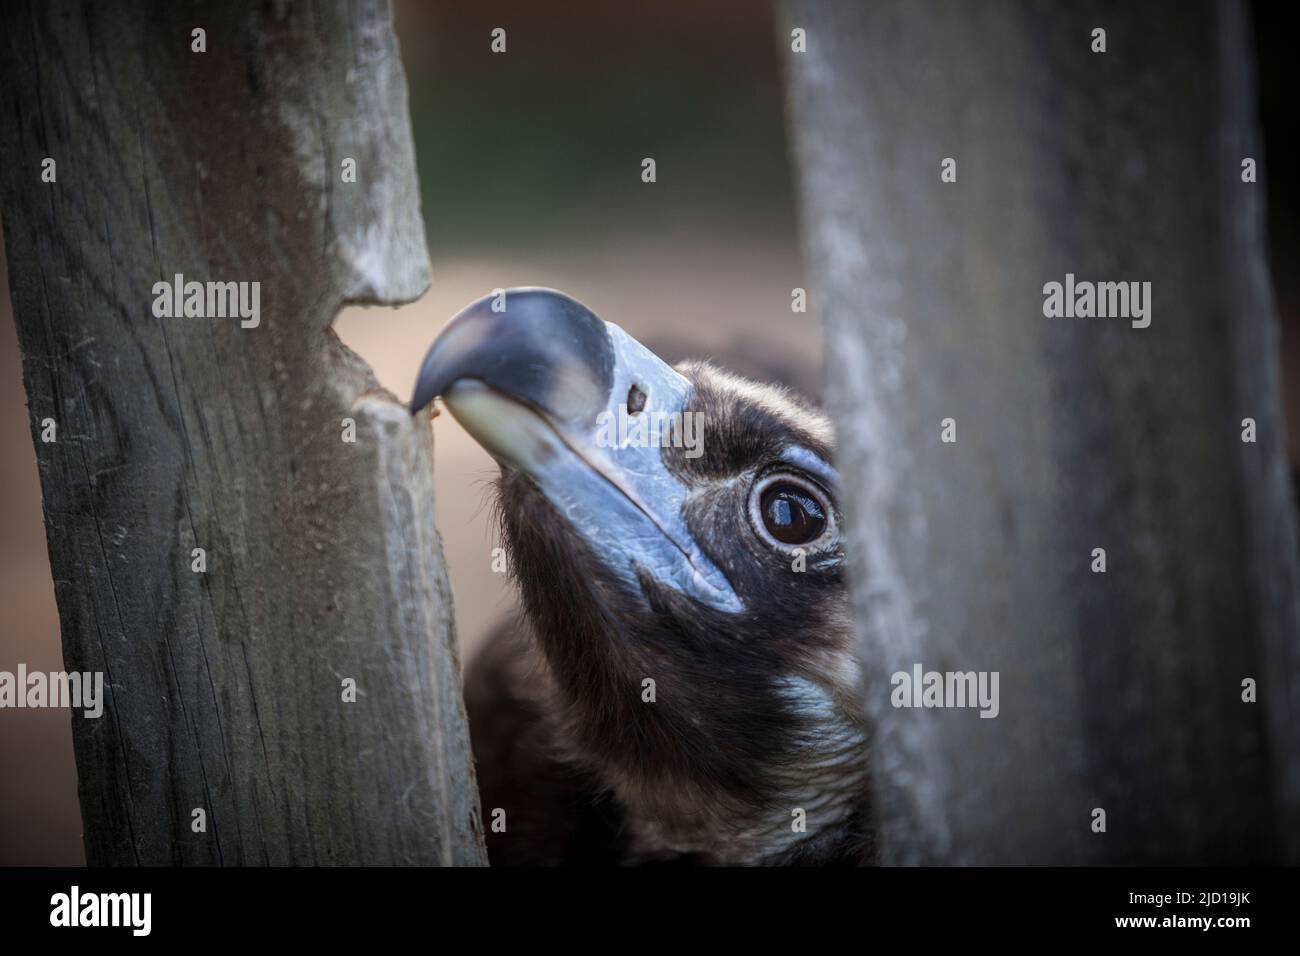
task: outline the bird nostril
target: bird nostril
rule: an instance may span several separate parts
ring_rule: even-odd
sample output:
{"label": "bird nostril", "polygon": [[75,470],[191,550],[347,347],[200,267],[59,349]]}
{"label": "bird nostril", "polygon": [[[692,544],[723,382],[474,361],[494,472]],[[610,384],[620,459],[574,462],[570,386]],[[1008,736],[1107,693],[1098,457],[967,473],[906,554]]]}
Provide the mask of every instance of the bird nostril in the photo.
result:
{"label": "bird nostril", "polygon": [[630,388],[627,397],[626,404],[629,414],[635,415],[639,413],[644,409],[646,402],[646,395],[637,385],[633,384]]}

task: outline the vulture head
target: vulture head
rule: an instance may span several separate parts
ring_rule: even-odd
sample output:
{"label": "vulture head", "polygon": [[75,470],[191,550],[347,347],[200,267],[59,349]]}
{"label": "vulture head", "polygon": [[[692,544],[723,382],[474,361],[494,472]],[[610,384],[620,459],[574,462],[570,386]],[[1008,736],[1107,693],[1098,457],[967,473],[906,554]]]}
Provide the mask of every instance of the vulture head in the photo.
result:
{"label": "vulture head", "polygon": [[[618,862],[790,863],[861,862],[869,857],[865,739],[846,583],[832,431],[825,416],[776,387],[748,382],[702,362],[671,367],[618,327],[559,291],[524,287],[476,302],[457,315],[435,341],[422,364],[411,405],[416,412],[437,397],[501,466],[496,505],[536,659],[523,664],[523,650],[488,655],[490,700],[466,688],[486,819],[504,802],[505,832],[488,834],[492,861],[556,862],[582,856],[574,847],[590,836]],[[600,827],[562,819],[579,817],[600,806]],[[492,707],[515,709],[511,723],[493,717]]]}

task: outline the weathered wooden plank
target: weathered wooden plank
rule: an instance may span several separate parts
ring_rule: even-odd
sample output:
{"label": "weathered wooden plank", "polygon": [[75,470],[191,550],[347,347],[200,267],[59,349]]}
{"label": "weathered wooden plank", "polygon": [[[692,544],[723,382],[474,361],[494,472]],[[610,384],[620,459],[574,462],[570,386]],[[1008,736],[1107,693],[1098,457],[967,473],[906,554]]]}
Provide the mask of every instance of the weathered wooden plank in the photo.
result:
{"label": "weathered wooden plank", "polygon": [[[806,29],[807,53],[790,53],[791,99],[808,256],[826,332],[830,401],[840,427],[877,781],[884,859],[891,862],[1231,862],[1297,858],[1300,829],[1300,619],[1294,510],[1282,445],[1275,324],[1266,267],[1261,186],[1242,182],[1242,158],[1260,159],[1246,8],[1235,2],[1089,4],[787,0],[786,29]],[[999,671],[1000,716],[891,706],[892,675],[918,664],[937,671]],[[1121,319],[1046,317],[1044,286],[1072,274],[1081,280],[1151,282],[1150,326]],[[1243,679],[1258,680],[1260,704],[1242,702]],[[1256,420],[1258,442],[1242,443],[1243,418]],[[940,181],[943,159],[956,159],[957,182]],[[1106,29],[1107,52],[1092,52],[1093,28]],[[1093,548],[1106,549],[1106,573],[1093,573]],[[1107,832],[1092,832],[1094,808],[1106,810]],[[956,442],[941,441],[945,418],[955,420]]]}
{"label": "weathered wooden plank", "polygon": [[[104,671],[111,691],[101,720],[73,719],[88,860],[92,863],[483,863],[481,825],[459,682],[450,595],[433,518],[432,437],[337,339],[329,326],[344,302],[395,304],[420,296],[428,280],[403,76],[386,3],[320,0],[302,4],[83,3],[31,0],[15,9],[0,44],[0,184],[13,299],[23,358],[67,668]],[[260,319],[156,316],[154,284],[177,276],[260,285]],[[57,443],[40,440],[44,419],[57,422]],[[56,182],[41,181],[44,158],[56,160]],[[206,573],[192,571],[193,548],[206,551]],[[195,808],[206,810],[207,832],[191,830]],[[356,680],[356,702],[343,701],[343,680]],[[193,50],[195,28],[205,30],[206,53]],[[355,183],[341,176],[346,158],[356,161]],[[355,442],[344,441],[345,418],[355,421]]]}

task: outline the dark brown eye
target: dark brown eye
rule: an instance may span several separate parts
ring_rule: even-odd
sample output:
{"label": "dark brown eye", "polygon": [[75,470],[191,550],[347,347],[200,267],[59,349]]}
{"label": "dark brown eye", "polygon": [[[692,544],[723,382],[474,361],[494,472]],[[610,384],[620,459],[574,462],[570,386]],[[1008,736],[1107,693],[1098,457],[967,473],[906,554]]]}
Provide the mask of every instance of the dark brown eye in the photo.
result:
{"label": "dark brown eye", "polygon": [[778,481],[769,485],[762,491],[759,506],[759,513],[764,527],[771,536],[781,543],[794,546],[809,544],[822,536],[827,526],[827,519],[823,505],[810,490],[801,485],[792,482]]}

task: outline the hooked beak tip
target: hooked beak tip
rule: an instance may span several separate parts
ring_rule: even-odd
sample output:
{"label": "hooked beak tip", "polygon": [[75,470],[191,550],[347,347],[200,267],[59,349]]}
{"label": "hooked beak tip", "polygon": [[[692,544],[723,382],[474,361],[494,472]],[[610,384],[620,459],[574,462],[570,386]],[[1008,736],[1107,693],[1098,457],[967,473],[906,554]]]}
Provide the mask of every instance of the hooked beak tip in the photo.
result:
{"label": "hooked beak tip", "polygon": [[434,404],[437,394],[427,386],[424,373],[422,373],[412,396],[407,406],[410,413],[413,417]]}

